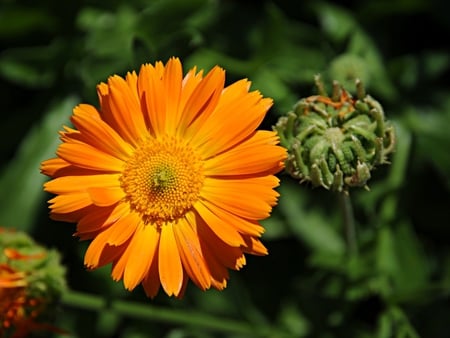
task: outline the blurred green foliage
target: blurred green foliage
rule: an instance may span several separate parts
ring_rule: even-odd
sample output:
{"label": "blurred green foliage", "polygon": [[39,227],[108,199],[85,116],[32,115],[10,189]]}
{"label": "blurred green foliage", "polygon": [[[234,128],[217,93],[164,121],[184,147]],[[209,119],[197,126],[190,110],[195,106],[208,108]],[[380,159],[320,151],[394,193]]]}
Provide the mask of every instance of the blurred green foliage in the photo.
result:
{"label": "blurred green foliage", "polygon": [[[56,323],[76,337],[165,337],[169,338],[204,337],[257,337],[378,338],[449,337],[450,240],[450,100],[449,5],[443,0],[290,1],[286,0],[239,1],[235,0],[199,0],[59,1],[0,0],[0,95],[2,103],[0,189],[0,225],[25,230],[43,244],[60,250],[68,269],[68,283],[71,289],[93,295],[63,301]],[[248,264],[241,272],[232,272],[229,287],[223,292],[209,291],[204,293],[190,286],[183,301],[169,299],[161,293],[154,301],[146,299],[140,287],[131,294],[110,279],[108,267],[89,273],[83,269],[82,258],[86,243],[80,244],[71,237],[75,225],[50,222],[42,186],[44,179],[39,173],[39,162],[52,156],[57,144],[57,133],[70,116],[72,107],[79,102],[96,104],[95,85],[115,73],[122,75],[146,62],[165,61],[174,54],[182,59],[186,70],[194,65],[207,70],[218,64],[226,69],[228,83],[246,76],[265,96],[274,97],[275,104],[262,127],[267,129],[299,99],[313,94],[313,75],[320,73],[326,81],[337,80],[351,89],[355,77],[363,79],[369,93],[382,103],[389,119],[395,123],[399,142],[391,165],[378,168],[369,184],[371,191],[356,191],[351,195],[356,218],[358,253],[349,255],[337,197],[326,191],[299,184],[281,174],[280,200],[271,217],[263,222],[267,229],[263,239],[271,254],[266,257],[248,257]]]}

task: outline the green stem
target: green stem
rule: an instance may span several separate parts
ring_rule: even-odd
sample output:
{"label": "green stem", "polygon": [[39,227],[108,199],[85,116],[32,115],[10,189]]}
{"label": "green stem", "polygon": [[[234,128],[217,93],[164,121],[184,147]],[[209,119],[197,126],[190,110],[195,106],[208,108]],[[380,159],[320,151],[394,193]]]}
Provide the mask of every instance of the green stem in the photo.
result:
{"label": "green stem", "polygon": [[109,301],[99,296],[79,292],[71,290],[65,293],[62,298],[62,303],[69,307],[81,308],[89,310],[99,311],[103,311],[107,310],[121,316],[138,319],[149,320],[177,324],[195,326],[216,331],[228,332],[258,337],[264,337],[271,336],[275,331],[269,327],[256,327],[250,323],[243,322],[230,319],[219,318],[200,312],[164,308],[147,304],[118,300]]}
{"label": "green stem", "polygon": [[347,243],[348,253],[351,255],[357,255],[358,251],[357,239],[356,234],[356,227],[354,217],[353,209],[351,200],[348,192],[340,192],[339,195],[340,204],[343,215],[344,226],[346,239]]}

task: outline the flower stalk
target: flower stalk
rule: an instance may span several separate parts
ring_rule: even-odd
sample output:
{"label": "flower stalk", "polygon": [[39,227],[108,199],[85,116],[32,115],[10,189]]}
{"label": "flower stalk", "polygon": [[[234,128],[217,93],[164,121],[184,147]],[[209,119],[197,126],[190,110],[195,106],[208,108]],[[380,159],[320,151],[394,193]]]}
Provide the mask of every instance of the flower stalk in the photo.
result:
{"label": "flower stalk", "polygon": [[343,220],[345,235],[347,246],[348,253],[350,256],[354,256],[358,254],[358,243],[356,230],[356,226],[354,217],[353,208],[351,200],[350,195],[344,192],[340,192],[338,195],[341,209],[343,216]]}
{"label": "flower stalk", "polygon": [[269,327],[264,326],[256,328],[250,323],[229,319],[215,317],[209,314],[204,313],[172,309],[166,309],[148,304],[143,304],[122,300],[107,301],[100,296],[88,294],[72,290],[65,292],[62,298],[62,304],[69,307],[80,308],[99,312],[110,311],[118,315],[130,318],[155,321],[183,325],[194,325],[201,328],[214,331],[225,332],[256,337],[270,337],[274,335],[276,331]]}

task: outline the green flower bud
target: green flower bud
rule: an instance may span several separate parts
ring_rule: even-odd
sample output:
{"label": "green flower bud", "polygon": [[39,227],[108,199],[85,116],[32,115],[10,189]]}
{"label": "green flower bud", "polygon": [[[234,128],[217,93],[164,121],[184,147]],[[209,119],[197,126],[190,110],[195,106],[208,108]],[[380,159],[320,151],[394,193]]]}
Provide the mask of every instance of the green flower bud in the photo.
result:
{"label": "green flower bud", "polygon": [[363,187],[368,188],[367,183],[371,176],[371,170],[378,165],[388,163],[388,155],[394,151],[395,143],[395,131],[390,122],[385,120],[383,109],[379,102],[366,93],[361,81],[356,80],[356,99],[336,81],[333,84],[331,97],[327,95],[319,76],[315,79],[319,94],[302,99],[296,103],[292,111],[281,117],[274,127],[280,138],[280,143],[288,149],[288,157],[286,161],[286,171],[293,177],[302,181],[311,182],[313,186],[320,186],[335,191],[343,191],[347,192],[350,187]]}

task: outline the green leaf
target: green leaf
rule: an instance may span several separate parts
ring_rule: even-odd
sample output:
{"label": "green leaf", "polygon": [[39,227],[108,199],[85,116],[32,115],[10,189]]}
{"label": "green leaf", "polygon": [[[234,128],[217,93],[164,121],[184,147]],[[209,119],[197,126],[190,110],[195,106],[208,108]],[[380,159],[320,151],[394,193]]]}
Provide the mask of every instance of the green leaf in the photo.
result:
{"label": "green leaf", "polygon": [[387,312],[383,312],[378,318],[378,328],[376,338],[391,338],[392,336],[392,325],[393,327],[392,319],[389,313]]}
{"label": "green leaf", "polygon": [[20,6],[13,7],[3,6],[3,3],[0,13],[0,37],[5,37],[10,38],[14,36],[21,36],[39,29],[40,30],[50,30],[55,28],[55,17],[43,8]]}
{"label": "green leaf", "polygon": [[318,251],[322,251],[338,255],[342,255],[345,250],[345,244],[343,240],[338,234],[333,226],[333,222],[322,212],[317,208],[311,208],[306,205],[305,193],[302,187],[291,184],[282,184],[279,189],[281,195],[279,205],[280,212],[284,215],[286,222],[293,234],[297,237],[313,250]]}
{"label": "green leaf", "polygon": [[88,34],[85,40],[85,47],[87,51],[98,57],[120,57],[129,61],[132,57],[132,47],[135,36],[138,14],[132,9],[126,6],[122,6],[115,12],[109,12],[90,8],[86,8],[81,11],[78,17],[78,25],[81,29],[85,30]]}
{"label": "green leaf", "polygon": [[349,35],[353,33],[356,26],[356,22],[352,14],[344,9],[338,6],[323,2],[319,2],[314,6],[323,29],[327,33],[328,33],[331,39],[336,41],[343,42]]}
{"label": "green leaf", "polygon": [[49,86],[53,84],[57,76],[57,70],[54,65],[55,60],[66,46],[64,42],[60,40],[56,40],[46,45],[40,46],[11,48],[6,50],[0,54],[0,77],[3,77],[14,83],[24,86],[41,89]]}
{"label": "green leaf", "polygon": [[387,278],[390,282],[391,288],[381,291],[387,296],[396,301],[404,301],[410,299],[418,299],[419,292],[426,291],[430,275],[430,268],[422,247],[411,227],[408,223],[400,223],[393,230],[387,226],[382,227],[379,231],[377,245],[377,268],[382,278]]}
{"label": "green leaf", "polygon": [[397,94],[396,90],[391,81],[386,70],[381,54],[369,35],[361,29],[357,29],[352,35],[348,47],[348,52],[352,54],[359,55],[364,60],[367,67],[367,71],[370,75],[370,82],[367,86],[367,88],[373,91],[383,99],[386,100],[392,100],[396,98]]}
{"label": "green leaf", "polygon": [[38,209],[42,207],[43,198],[44,194],[42,185],[45,180],[45,176],[40,173],[39,168],[42,161],[53,156],[59,142],[58,131],[64,123],[67,123],[73,107],[77,102],[76,97],[69,97],[53,105],[52,105],[41,123],[35,125],[35,126],[23,140],[19,148],[15,157],[8,164],[1,174],[0,179],[0,189],[3,193],[0,196],[0,203],[2,210],[0,214],[0,224],[4,226],[13,227],[26,230],[31,228]]}
{"label": "green leaf", "polygon": [[426,256],[423,248],[411,225],[407,222],[396,225],[396,254],[398,258],[400,268],[393,277],[397,287],[397,297],[404,299],[412,299],[419,300],[419,292],[425,290],[429,285],[430,275],[431,271],[430,264]]}
{"label": "green leaf", "polygon": [[450,190],[450,158],[448,149],[450,144],[450,134],[447,127],[450,126],[450,98],[443,102],[442,106],[435,109],[411,109],[407,114],[407,121],[408,125],[417,135],[417,143],[418,149],[417,153],[426,161],[432,163],[442,174],[448,189]]}
{"label": "green leaf", "polygon": [[24,85],[33,87],[38,86],[42,87],[47,85],[51,83],[54,78],[52,72],[44,72],[26,63],[15,60],[1,59],[0,62],[0,75],[8,79],[13,82]]}
{"label": "green leaf", "polygon": [[281,307],[281,311],[279,314],[279,318],[280,324],[296,337],[303,337],[307,335],[310,331],[310,327],[308,319],[302,314],[295,301],[289,301]]}
{"label": "green leaf", "polygon": [[270,217],[266,219],[261,221],[260,223],[265,229],[263,236],[263,240],[273,240],[283,238],[287,236],[289,232],[285,223],[279,214],[275,210]]}
{"label": "green leaf", "polygon": [[396,253],[396,245],[395,236],[392,231],[390,227],[384,226],[379,229],[377,243],[376,259],[377,267],[378,271],[384,274],[392,276],[399,270],[399,264],[398,259]]}

